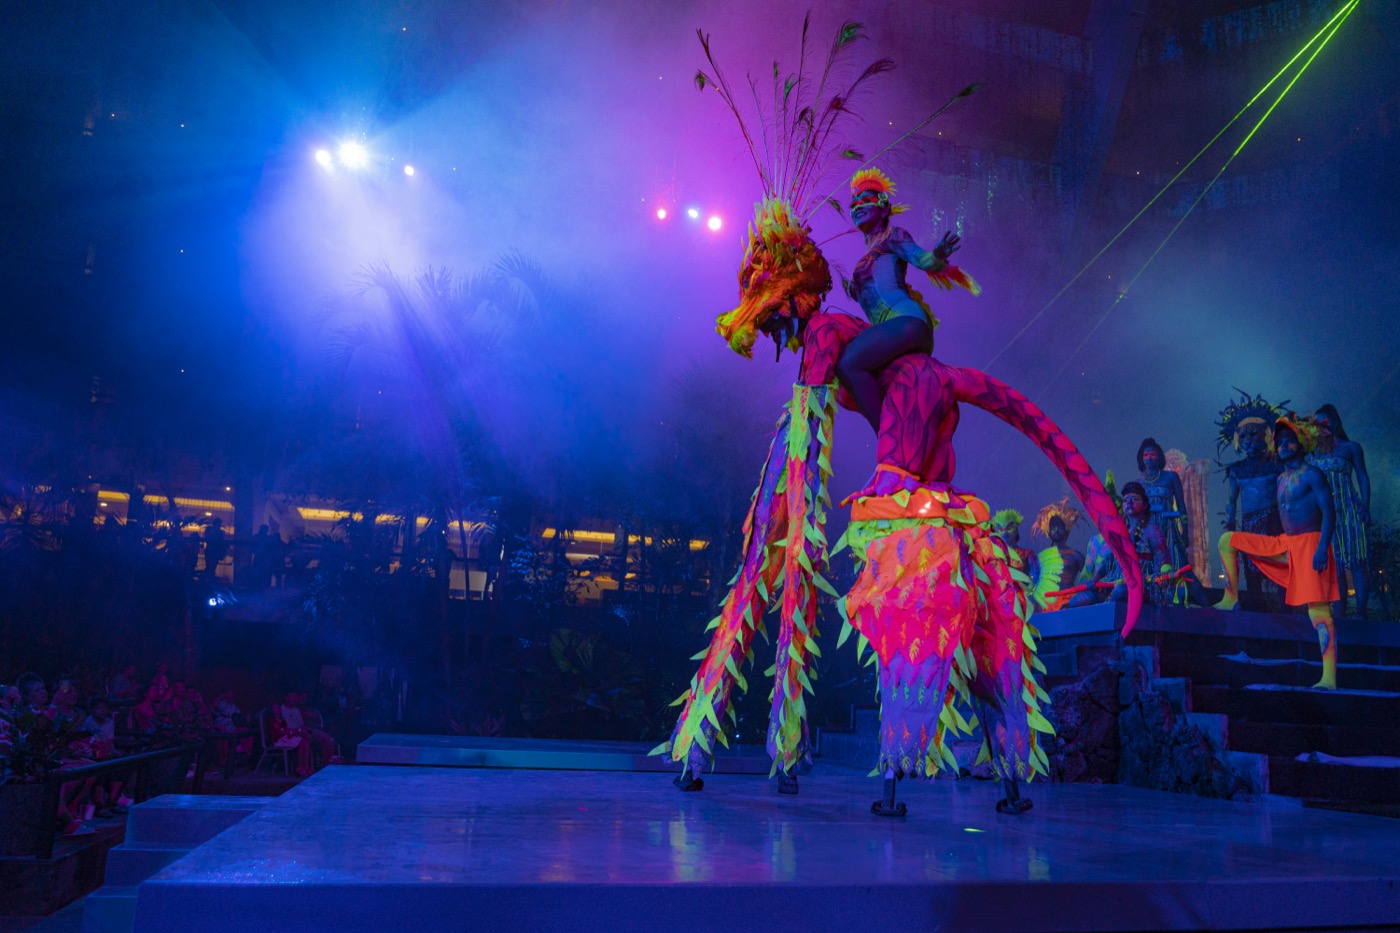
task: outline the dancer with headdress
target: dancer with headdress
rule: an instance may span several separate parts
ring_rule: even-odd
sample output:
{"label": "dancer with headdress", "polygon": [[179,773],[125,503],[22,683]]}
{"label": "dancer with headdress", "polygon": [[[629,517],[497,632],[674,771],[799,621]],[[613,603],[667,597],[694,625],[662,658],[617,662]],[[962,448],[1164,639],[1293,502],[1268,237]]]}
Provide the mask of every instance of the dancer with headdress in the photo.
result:
{"label": "dancer with headdress", "polygon": [[[1082,520],[1082,513],[1070,505],[1069,498],[1065,497],[1060,501],[1048,504],[1040,510],[1032,527],[1032,533],[1045,538],[1050,542],[1050,546],[1038,553],[1038,558],[1042,566],[1053,556],[1059,559],[1061,567],[1057,580],[1052,581],[1056,590],[1068,588],[1076,583],[1086,564],[1086,554],[1068,545],[1068,538],[1071,531]],[[1047,596],[1047,611],[1063,608],[1069,597],[1053,598]]]}
{"label": "dancer with headdress", "polygon": [[1339,599],[1335,608],[1338,618],[1346,615],[1348,590],[1345,577],[1349,570],[1355,594],[1356,615],[1366,619],[1369,589],[1368,539],[1370,484],[1362,446],[1348,437],[1336,407],[1325,403],[1313,416],[1320,431],[1317,449],[1308,455],[1308,462],[1322,471],[1328,482],[1336,515],[1336,526],[1333,543],[1338,575]]}
{"label": "dancer with headdress", "polygon": [[[1239,399],[1228,404],[1220,413],[1217,452],[1230,447],[1244,456],[1224,467],[1229,488],[1224,530],[1266,535],[1282,534],[1276,495],[1277,478],[1283,469],[1271,452],[1273,440],[1273,424],[1284,411],[1258,395],[1251,395],[1236,388],[1241,393]],[[1253,608],[1274,611],[1281,607],[1281,589],[1266,577],[1248,560],[1242,567],[1249,595],[1261,603]]]}

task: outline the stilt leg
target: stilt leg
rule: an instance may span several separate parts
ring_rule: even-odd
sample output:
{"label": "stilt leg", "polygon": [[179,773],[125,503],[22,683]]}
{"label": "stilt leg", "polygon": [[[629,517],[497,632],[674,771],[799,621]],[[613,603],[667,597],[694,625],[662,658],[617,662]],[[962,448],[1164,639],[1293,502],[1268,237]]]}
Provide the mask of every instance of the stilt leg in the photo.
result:
{"label": "stilt leg", "polygon": [[903,817],[907,815],[907,808],[904,803],[895,801],[897,779],[892,772],[887,772],[884,781],[882,798],[873,802],[871,806],[871,812],[876,815],[891,817]]}

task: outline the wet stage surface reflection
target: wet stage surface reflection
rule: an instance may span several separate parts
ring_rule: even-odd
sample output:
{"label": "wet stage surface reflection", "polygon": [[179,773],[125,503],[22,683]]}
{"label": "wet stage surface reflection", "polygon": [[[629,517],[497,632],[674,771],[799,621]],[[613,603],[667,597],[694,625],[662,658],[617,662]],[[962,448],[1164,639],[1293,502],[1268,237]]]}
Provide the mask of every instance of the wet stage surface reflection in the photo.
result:
{"label": "wet stage surface reflection", "polygon": [[795,797],[779,796],[773,783],[753,775],[708,775],[703,793],[680,794],[663,774],[358,766],[328,767],[142,884],[137,901],[137,931],[285,931],[427,929],[773,929],[972,929],[985,930],[1265,929],[1400,924],[1400,821],[1308,810],[1284,799],[1238,804],[1116,786],[1035,785],[1035,808],[1021,817],[995,814],[993,784],[966,780],[900,786],[911,813],[901,821],[869,814],[879,783],[849,770],[818,766]]}

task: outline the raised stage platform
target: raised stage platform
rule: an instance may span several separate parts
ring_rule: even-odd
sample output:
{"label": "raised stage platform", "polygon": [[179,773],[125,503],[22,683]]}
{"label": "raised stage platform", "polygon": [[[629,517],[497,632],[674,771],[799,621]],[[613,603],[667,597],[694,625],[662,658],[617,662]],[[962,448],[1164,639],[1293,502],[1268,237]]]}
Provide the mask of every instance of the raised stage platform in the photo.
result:
{"label": "raised stage platform", "polygon": [[[1269,613],[1190,608],[1145,606],[1128,644],[1150,644],[1158,636],[1188,636],[1205,639],[1261,643],[1297,643],[1311,658],[1317,655],[1316,634],[1305,613]],[[1033,623],[1041,633],[1042,652],[1052,653],[1064,644],[1108,643],[1114,641],[1122,627],[1126,609],[1125,603],[1107,603],[1034,615]],[[1386,620],[1341,619],[1337,624],[1337,639],[1342,662],[1400,663],[1400,623]]]}
{"label": "raised stage platform", "polygon": [[145,881],[137,892],[135,929],[141,933],[218,933],[469,929],[512,930],[798,929],[803,930],[1110,930],[1326,928],[1400,924],[1400,834],[1394,821],[1304,809],[1291,802],[1230,803],[1116,786],[1034,786],[1035,810],[1018,817],[995,814],[991,783],[944,780],[908,786],[903,795],[912,810],[905,820],[882,819],[867,812],[878,783],[850,770],[819,764],[794,798],[777,795],[773,783],[757,776],[716,773],[699,794],[680,794],[662,774],[367,766],[328,767]]}

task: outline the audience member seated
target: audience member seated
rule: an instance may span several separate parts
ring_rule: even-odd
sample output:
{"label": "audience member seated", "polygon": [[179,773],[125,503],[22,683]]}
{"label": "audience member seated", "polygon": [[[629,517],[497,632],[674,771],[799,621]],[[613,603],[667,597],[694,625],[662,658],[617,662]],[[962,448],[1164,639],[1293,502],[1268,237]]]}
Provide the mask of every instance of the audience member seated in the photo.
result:
{"label": "audience member seated", "polygon": [[154,681],[147,687],[144,698],[133,708],[131,716],[133,730],[142,733],[151,733],[159,726],[167,724],[167,716],[163,693],[159,684]]}
{"label": "audience member seated", "polygon": [[54,722],[60,726],[69,723],[81,723],[86,717],[86,713],[77,707],[78,692],[71,680],[62,680],[57,684],[50,709],[50,715]]}
{"label": "audience member seated", "polygon": [[141,686],[137,677],[137,668],[135,664],[129,664],[120,672],[114,676],[108,687],[108,695],[114,701],[121,702],[126,701],[135,702],[140,699],[142,692]]}
{"label": "audience member seated", "polygon": [[312,751],[314,750],[322,766],[334,756],[334,741],[328,733],[308,721],[308,712],[305,707],[305,695],[294,691],[287,694],[283,704],[273,707],[288,735],[304,739],[298,746],[298,772],[304,776],[312,772]]}

